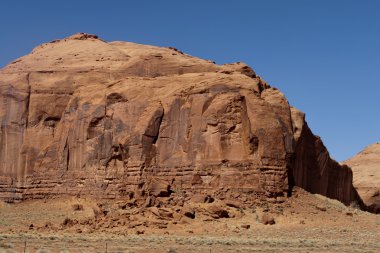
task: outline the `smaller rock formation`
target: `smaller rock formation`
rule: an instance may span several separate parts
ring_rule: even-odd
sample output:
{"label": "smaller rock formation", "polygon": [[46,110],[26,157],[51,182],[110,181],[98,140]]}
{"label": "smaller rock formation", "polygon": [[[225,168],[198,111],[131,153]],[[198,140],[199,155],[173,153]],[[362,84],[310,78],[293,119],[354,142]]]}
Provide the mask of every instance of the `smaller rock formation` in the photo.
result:
{"label": "smaller rock formation", "polygon": [[375,213],[380,213],[380,141],[367,147],[362,151],[355,156],[348,160],[343,163],[351,167],[353,174],[353,183],[359,194],[362,199],[367,206],[368,210]]}

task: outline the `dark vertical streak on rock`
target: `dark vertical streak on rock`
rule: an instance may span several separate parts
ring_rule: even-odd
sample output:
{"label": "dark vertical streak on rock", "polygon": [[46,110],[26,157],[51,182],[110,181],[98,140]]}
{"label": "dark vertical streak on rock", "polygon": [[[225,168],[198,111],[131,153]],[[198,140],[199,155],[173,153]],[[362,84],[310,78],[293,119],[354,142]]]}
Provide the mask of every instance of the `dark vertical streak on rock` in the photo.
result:
{"label": "dark vertical streak on rock", "polygon": [[28,87],[28,91],[27,91],[28,93],[26,103],[26,107],[24,116],[25,118],[25,129],[29,127],[28,126],[29,122],[28,123],[29,117],[29,112],[31,96],[31,92],[30,77],[30,73],[31,75],[30,71],[28,74],[27,72],[26,79]]}
{"label": "dark vertical streak on rock", "polygon": [[155,149],[154,145],[156,142],[159,136],[159,132],[161,124],[164,114],[164,109],[160,106],[155,112],[150,121],[147,128],[144,133],[142,137],[142,154],[145,158],[145,166],[149,166],[152,159],[155,155]]}
{"label": "dark vertical streak on rock", "polygon": [[69,168],[70,156],[70,152],[68,144],[67,145],[67,150],[66,165],[66,170],[67,172]]}
{"label": "dark vertical streak on rock", "polygon": [[243,143],[246,148],[246,151],[248,155],[254,155],[258,152],[259,141],[258,137],[253,134],[251,130],[251,125],[247,111],[248,111],[247,106],[246,98],[243,96],[241,100],[241,105],[242,109],[241,114],[241,118],[243,126],[243,137],[242,139],[244,143]]}
{"label": "dark vertical streak on rock", "polygon": [[67,138],[66,141],[63,152],[64,160],[64,164],[63,168],[67,171],[68,171],[69,167],[70,154],[68,140]]}

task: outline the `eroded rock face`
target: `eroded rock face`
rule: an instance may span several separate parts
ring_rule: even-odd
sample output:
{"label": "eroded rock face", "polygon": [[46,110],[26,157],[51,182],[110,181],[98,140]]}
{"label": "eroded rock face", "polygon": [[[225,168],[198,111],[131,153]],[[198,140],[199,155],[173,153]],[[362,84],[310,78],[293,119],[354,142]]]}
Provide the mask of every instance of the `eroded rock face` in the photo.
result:
{"label": "eroded rock face", "polygon": [[380,143],[376,143],[367,147],[362,151],[352,158],[342,163],[344,163],[351,167],[353,172],[353,182],[354,186],[357,190],[360,196],[370,211],[377,213],[380,213]]}
{"label": "eroded rock face", "polygon": [[358,206],[364,207],[362,202],[356,191],[352,185],[352,171],[348,166],[340,164],[330,158],[327,150],[323,144],[321,139],[313,134],[309,128],[304,118],[304,114],[296,109],[291,107],[295,145],[295,153],[294,158],[290,172],[292,180],[290,183],[300,187],[312,193],[318,193],[333,199],[337,199],[346,204],[350,204],[355,201]]}
{"label": "eroded rock face", "polygon": [[203,194],[222,199],[232,199],[247,203],[257,200],[279,200],[288,194],[292,185],[298,185],[310,191],[338,199],[347,204],[358,198],[352,184],[352,174],[350,169],[331,160],[320,139],[314,136],[308,128],[302,113],[291,107],[281,92],[265,83],[250,67],[242,63],[219,65],[187,55],[173,48],[162,48],[125,42],[104,42],[94,35],[76,34],[68,38],[41,45],[30,54],[13,62],[0,71],[0,115],[1,123],[0,156],[0,198],[8,201],[51,197],[57,195],[85,195],[103,198],[133,198],[144,203],[147,198],[161,200],[167,198],[175,202],[174,196],[188,198],[195,194]]}

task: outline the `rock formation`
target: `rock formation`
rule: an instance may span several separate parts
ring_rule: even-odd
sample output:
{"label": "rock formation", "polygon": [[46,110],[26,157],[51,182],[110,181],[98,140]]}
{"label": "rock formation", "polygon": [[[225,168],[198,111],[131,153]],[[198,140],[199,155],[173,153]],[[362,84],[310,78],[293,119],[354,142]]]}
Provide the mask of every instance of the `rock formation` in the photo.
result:
{"label": "rock formation", "polygon": [[344,162],[343,162],[351,167],[353,172],[353,183],[363,201],[368,208],[370,212],[380,213],[380,143],[376,143],[367,147],[362,151],[352,158]]}
{"label": "rock formation", "polygon": [[0,140],[0,198],[9,202],[35,198],[47,198],[59,195],[82,195],[100,198],[129,198],[148,206],[157,201],[179,202],[198,194],[220,199],[233,199],[242,203],[251,203],[258,200],[281,201],[290,193],[293,186],[300,186],[313,193],[319,193],[349,204],[353,201],[360,201],[352,184],[352,171],[346,166],[341,166],[331,159],[321,140],[312,134],[306,123],[303,113],[290,106],[282,93],[265,82],[246,64],[239,63],[220,65],[188,55],[174,48],[163,48],[124,42],[106,42],[93,35],[82,33],[38,46],[29,54],[14,61],[0,71],[0,117],[1,121]]}

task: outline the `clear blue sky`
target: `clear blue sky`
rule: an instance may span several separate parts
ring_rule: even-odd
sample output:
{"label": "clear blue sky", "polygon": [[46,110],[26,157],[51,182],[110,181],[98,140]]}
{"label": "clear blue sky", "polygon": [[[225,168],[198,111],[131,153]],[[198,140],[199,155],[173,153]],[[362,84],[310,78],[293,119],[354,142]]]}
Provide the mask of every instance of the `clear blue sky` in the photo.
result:
{"label": "clear blue sky", "polygon": [[339,161],[346,159],[355,154],[369,144],[380,141],[380,1],[372,0],[355,1],[347,0],[277,0],[255,1],[251,0],[179,1],[152,1],[72,0],[59,1],[25,0],[1,0],[0,5],[0,66],[2,67],[12,60],[28,53],[37,45],[78,32],[93,33],[108,41],[119,40],[162,46],[174,46],[189,54],[221,63],[240,61],[248,63],[255,71],[272,85],[284,92],[291,104],[305,112],[307,120],[314,133],[322,137],[332,156]]}

